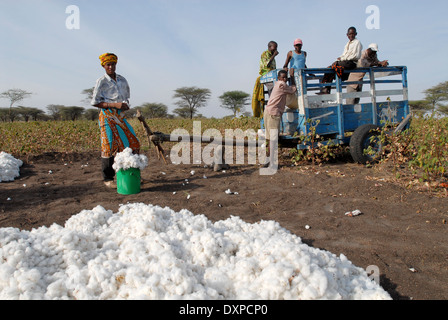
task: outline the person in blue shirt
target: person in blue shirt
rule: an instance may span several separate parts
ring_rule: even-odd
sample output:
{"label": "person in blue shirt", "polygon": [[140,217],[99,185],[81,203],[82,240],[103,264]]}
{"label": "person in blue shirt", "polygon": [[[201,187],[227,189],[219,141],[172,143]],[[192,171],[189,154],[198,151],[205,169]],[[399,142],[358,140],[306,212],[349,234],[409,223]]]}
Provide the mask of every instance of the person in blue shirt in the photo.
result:
{"label": "person in blue shirt", "polygon": [[286,61],[283,67],[284,71],[288,71],[288,63],[289,65],[290,78],[294,78],[294,73],[300,69],[302,69],[307,68],[306,63],[307,56],[307,52],[303,51],[302,52],[303,42],[301,39],[296,39],[294,42],[294,51],[290,51],[288,52]]}

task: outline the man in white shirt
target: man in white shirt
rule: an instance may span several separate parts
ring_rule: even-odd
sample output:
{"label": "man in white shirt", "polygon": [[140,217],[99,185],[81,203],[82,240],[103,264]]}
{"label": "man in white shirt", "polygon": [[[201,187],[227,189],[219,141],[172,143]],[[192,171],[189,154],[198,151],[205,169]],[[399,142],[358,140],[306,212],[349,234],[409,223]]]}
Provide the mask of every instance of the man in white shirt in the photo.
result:
{"label": "man in white shirt", "polygon": [[[360,41],[356,38],[357,32],[355,27],[349,27],[347,34],[349,41],[346,45],[343,54],[328,68],[332,68],[338,75],[342,81],[346,81],[350,75],[343,72],[346,70],[352,70],[356,68],[358,62],[361,57],[363,47]],[[329,73],[324,75],[322,83],[330,83],[334,81],[335,77],[335,73]],[[325,87],[317,94],[329,94],[331,91],[331,87]]]}
{"label": "man in white shirt", "polygon": [[348,31],[347,35],[349,39],[349,41],[346,45],[343,53],[337,60],[337,61],[344,62],[357,62],[361,57],[362,49],[363,47],[361,43],[356,37],[357,33],[356,34],[356,29],[353,27],[348,30]]}

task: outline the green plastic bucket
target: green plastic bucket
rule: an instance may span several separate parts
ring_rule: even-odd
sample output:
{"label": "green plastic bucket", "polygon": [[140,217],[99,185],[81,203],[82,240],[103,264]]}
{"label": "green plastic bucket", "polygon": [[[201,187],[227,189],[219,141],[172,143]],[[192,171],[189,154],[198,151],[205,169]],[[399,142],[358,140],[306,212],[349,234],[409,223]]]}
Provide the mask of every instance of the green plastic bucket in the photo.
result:
{"label": "green plastic bucket", "polygon": [[126,170],[119,170],[116,177],[117,185],[117,190],[119,194],[126,195],[131,195],[140,193],[141,189],[141,176],[140,169],[131,168]]}

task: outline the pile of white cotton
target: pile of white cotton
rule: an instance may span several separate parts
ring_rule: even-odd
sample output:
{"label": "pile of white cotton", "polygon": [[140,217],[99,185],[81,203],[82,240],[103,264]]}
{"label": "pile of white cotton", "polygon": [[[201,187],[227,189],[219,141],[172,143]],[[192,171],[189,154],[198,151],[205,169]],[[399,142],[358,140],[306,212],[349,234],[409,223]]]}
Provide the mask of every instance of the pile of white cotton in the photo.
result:
{"label": "pile of white cotton", "polygon": [[20,176],[20,168],[23,164],[22,160],[16,159],[11,155],[5,152],[0,152],[0,183],[3,182],[7,182],[14,181],[14,179]]}
{"label": "pile of white cotton", "polygon": [[127,170],[131,168],[139,169],[141,170],[145,169],[148,165],[148,158],[144,155],[133,154],[132,148],[127,148],[122,152],[117,154],[114,161],[113,168],[116,172],[123,170]]}
{"label": "pile of white cotton", "polygon": [[368,277],[366,271],[355,266],[342,255],[338,257],[331,253],[310,247],[302,243],[300,239],[270,220],[250,225],[236,216],[213,224],[204,215],[195,215],[188,211],[175,212],[171,209],[142,204],[129,204],[120,207],[119,212],[115,214],[99,206],[90,211],[86,210],[68,220],[65,227],[54,225],[49,228],[43,227],[30,232],[9,228],[0,230],[0,299],[93,299],[98,300],[121,299],[186,299],[197,300],[214,299],[235,300],[246,299],[250,300],[315,299],[392,299],[385,291]]}

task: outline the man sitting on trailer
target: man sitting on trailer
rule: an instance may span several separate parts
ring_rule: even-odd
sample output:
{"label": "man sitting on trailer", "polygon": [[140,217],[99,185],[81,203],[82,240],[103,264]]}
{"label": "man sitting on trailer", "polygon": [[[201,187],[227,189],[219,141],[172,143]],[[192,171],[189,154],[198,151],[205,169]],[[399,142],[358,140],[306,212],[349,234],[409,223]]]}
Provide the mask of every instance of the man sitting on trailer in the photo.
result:
{"label": "man sitting on trailer", "polygon": [[275,84],[264,112],[264,119],[265,133],[269,152],[269,162],[265,167],[279,165],[274,162],[274,149],[278,145],[274,143],[272,148],[270,143],[278,141],[278,135],[280,131],[280,127],[282,116],[285,110],[286,104],[286,98],[288,94],[294,94],[297,90],[294,82],[294,78],[291,79],[293,85],[291,86],[287,85],[288,75],[287,71],[281,69],[278,74],[278,80]]}
{"label": "man sitting on trailer", "polygon": [[[361,58],[362,50],[362,45],[360,41],[356,38],[357,34],[357,31],[355,27],[349,27],[347,34],[349,41],[346,45],[343,53],[329,68],[333,69],[343,81],[346,81],[349,75],[344,73],[344,70],[351,70],[356,68],[358,60]],[[322,83],[332,83],[335,79],[335,73],[326,73],[323,78]],[[324,87],[316,94],[327,94],[331,93],[331,87]]]}
{"label": "man sitting on trailer", "polygon": [[[378,45],[376,43],[372,43],[362,54],[361,58],[358,62],[357,67],[359,68],[382,67],[386,67],[389,65],[388,60],[380,61],[377,56],[378,49]],[[363,80],[365,73],[355,72],[351,72],[347,81],[352,82],[359,82]],[[347,93],[361,92],[363,85],[361,84],[352,84],[347,86]],[[351,98],[346,100],[346,103],[350,105],[353,104],[359,104],[360,98]]]}

